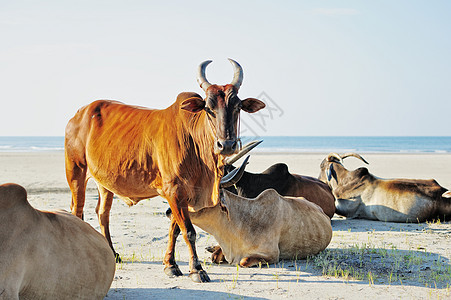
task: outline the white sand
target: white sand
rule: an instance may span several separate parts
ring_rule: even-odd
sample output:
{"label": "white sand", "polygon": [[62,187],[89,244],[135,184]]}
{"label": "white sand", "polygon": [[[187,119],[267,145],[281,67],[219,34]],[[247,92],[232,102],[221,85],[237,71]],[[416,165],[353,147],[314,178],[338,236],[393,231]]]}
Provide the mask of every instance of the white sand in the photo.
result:
{"label": "white sand", "polygon": [[[211,265],[205,247],[216,243],[212,236],[198,229],[197,247],[199,258],[205,261],[204,266],[213,282],[202,284],[195,284],[186,276],[188,272],[188,251],[183,239],[179,236],[176,259],[185,276],[178,278],[168,278],[163,272],[162,260],[166,247],[169,222],[164,213],[168,207],[164,199],[159,197],[142,201],[137,206],[129,208],[120,200],[115,200],[110,217],[112,238],[116,248],[125,262],[117,265],[115,279],[108,294],[107,299],[166,299],[185,298],[224,299],[233,298],[256,299],[300,298],[308,299],[451,299],[451,222],[412,224],[402,224],[357,220],[347,220],[335,216],[332,223],[334,235],[328,250],[315,259],[283,262],[267,267],[246,269],[228,265]],[[58,208],[69,209],[70,195],[65,177],[63,152],[46,153],[0,153],[0,183],[13,182],[23,185],[28,191],[30,203],[36,208],[45,210]],[[451,188],[451,154],[363,154],[369,163],[370,172],[380,177],[434,178],[443,186]],[[319,164],[326,154],[267,154],[257,153],[252,155],[247,171],[260,172],[278,161],[287,163],[291,172],[316,177],[319,173]],[[89,182],[85,210],[85,218],[94,228],[99,229],[94,209],[97,201],[97,195],[94,182]],[[320,265],[334,260],[338,261],[342,270],[358,270],[362,275],[356,281],[333,273],[323,276]],[[348,158],[344,164],[351,169],[364,164],[353,158]]]}

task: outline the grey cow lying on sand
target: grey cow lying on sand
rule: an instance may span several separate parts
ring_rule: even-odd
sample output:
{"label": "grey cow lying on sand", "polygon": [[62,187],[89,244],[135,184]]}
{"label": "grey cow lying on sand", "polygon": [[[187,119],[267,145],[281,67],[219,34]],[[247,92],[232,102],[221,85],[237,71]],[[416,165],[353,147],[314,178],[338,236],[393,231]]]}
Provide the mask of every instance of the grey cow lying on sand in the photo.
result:
{"label": "grey cow lying on sand", "polygon": [[360,155],[353,153],[346,154],[341,156],[335,153],[331,153],[321,163],[320,179],[329,185],[336,199],[336,213],[349,218],[360,218],[374,220],[394,222],[422,222],[436,218],[447,219],[451,217],[451,193],[441,186],[435,180],[407,179],[387,179],[379,178],[369,173],[368,169],[363,167],[352,171],[347,170],[342,164],[344,158],[353,156],[367,163]]}
{"label": "grey cow lying on sand", "polygon": [[244,198],[222,189],[220,193],[220,203],[213,207],[205,208],[195,213],[190,213],[190,217],[194,224],[213,235],[222,249],[221,255],[214,257],[213,261],[217,263],[224,261],[244,267],[249,267],[264,263],[275,263],[282,259],[292,259],[301,258],[318,253],[326,248],[330,242],[332,235],[330,219],[319,206],[302,198],[281,196],[273,189],[266,190],[254,199]]}
{"label": "grey cow lying on sand", "polygon": [[0,190],[0,299],[103,299],[106,295],[113,280],[115,269],[115,258],[105,238],[88,224],[75,216],[63,211],[47,212],[36,210],[28,203],[26,189],[16,184],[2,184]]}

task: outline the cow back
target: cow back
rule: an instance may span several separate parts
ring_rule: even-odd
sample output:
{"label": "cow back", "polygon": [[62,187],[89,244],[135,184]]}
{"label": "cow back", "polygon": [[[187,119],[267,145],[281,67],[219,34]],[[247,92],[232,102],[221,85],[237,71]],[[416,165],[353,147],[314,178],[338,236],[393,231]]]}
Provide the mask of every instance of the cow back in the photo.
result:
{"label": "cow back", "polygon": [[2,245],[0,253],[0,286],[6,287],[8,292],[15,291],[22,299],[101,299],[106,295],[113,279],[115,268],[115,260],[112,252],[105,238],[88,224],[76,217],[64,211],[46,212],[36,210],[30,206],[26,198],[26,193],[24,189],[16,185],[11,185],[6,187],[7,192],[4,194],[5,186],[0,187],[0,203],[9,202],[9,208],[0,210],[0,221],[3,225],[0,234]]}

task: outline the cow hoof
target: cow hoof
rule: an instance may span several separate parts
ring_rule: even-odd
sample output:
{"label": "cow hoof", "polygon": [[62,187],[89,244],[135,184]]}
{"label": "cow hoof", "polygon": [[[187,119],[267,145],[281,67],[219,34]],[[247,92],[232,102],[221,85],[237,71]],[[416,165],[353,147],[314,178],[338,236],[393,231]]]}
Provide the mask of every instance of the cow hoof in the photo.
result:
{"label": "cow hoof", "polygon": [[193,282],[200,283],[209,282],[211,281],[208,275],[204,270],[202,270],[195,272],[191,272],[189,275],[189,276]]}
{"label": "cow hoof", "polygon": [[170,277],[175,277],[182,276],[183,274],[180,270],[178,266],[176,265],[172,265],[174,266],[166,267],[164,269],[165,274],[169,276]]}
{"label": "cow hoof", "polygon": [[116,263],[121,263],[122,261],[122,259],[121,259],[119,254],[118,253],[114,253],[115,257]]}

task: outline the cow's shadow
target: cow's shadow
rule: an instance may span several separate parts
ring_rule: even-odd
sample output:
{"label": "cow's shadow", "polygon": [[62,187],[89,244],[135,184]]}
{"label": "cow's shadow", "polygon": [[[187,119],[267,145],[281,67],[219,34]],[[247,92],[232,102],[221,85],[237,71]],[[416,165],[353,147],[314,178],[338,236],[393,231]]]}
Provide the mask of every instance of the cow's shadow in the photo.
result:
{"label": "cow's shadow", "polygon": [[111,288],[105,299],[111,300],[118,299],[122,300],[123,299],[162,299],[265,299],[267,298],[254,297],[249,297],[232,293],[190,289],[186,289],[175,287],[170,288]]}
{"label": "cow's shadow", "polygon": [[[451,281],[451,267],[449,259],[439,254],[424,251],[391,249],[374,247],[364,246],[355,246],[348,248],[328,248],[319,254],[306,259],[292,260],[284,260],[274,264],[263,264],[258,267],[246,268],[244,272],[239,272],[240,276],[229,278],[231,274],[236,274],[237,266],[228,264],[214,265],[218,267],[208,272],[214,282],[221,282],[236,281],[243,284],[255,282],[280,283],[330,283],[336,280],[359,284],[428,287],[443,289],[448,288]],[[160,289],[168,293],[170,299],[172,295],[177,296],[183,289],[172,290]],[[179,261],[179,266],[185,271],[188,267],[187,262]],[[124,290],[126,295],[133,295],[133,289],[115,289]],[[139,263],[161,265],[161,262],[151,262],[143,261]],[[215,297],[215,292],[205,292],[204,296]],[[218,292],[217,296],[223,297],[222,293]],[[318,276],[324,279],[318,280]],[[148,289],[150,293],[154,289]],[[274,274],[278,274],[276,279]],[[111,290],[108,297],[110,299]],[[317,278],[309,278],[313,276]]]}
{"label": "cow's shadow", "polygon": [[[451,233],[451,221],[441,222],[439,223],[444,226],[434,227],[430,226],[431,222],[403,223],[389,222],[369,220],[365,219],[347,219],[343,217],[335,215],[331,221],[332,227],[334,231],[366,232],[369,231],[382,231],[405,232],[424,232],[422,231],[436,232]],[[431,224],[439,224],[434,220]]]}
{"label": "cow's shadow", "polygon": [[[352,247],[348,249],[328,248],[319,254],[302,260],[287,260],[281,261],[276,264],[266,265],[259,267],[253,267],[253,274],[258,275],[258,282],[275,282],[274,273],[259,271],[259,268],[281,268],[285,271],[276,277],[278,282],[296,283],[321,282],[326,283],[333,279],[360,284],[412,286],[423,287],[427,286],[441,289],[448,288],[451,280],[451,267],[449,259],[438,254],[420,251],[362,247]],[[252,276],[249,278],[241,277],[236,280],[241,282],[253,281]],[[309,276],[322,276],[325,280],[310,280]],[[221,268],[236,268],[236,266],[225,264]],[[222,274],[216,272],[217,276]]]}

